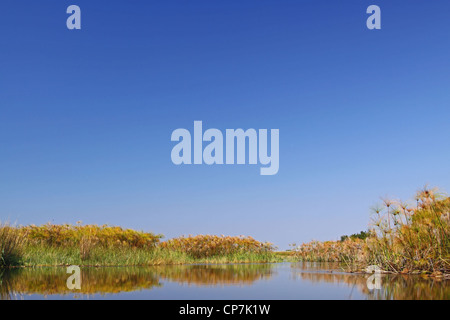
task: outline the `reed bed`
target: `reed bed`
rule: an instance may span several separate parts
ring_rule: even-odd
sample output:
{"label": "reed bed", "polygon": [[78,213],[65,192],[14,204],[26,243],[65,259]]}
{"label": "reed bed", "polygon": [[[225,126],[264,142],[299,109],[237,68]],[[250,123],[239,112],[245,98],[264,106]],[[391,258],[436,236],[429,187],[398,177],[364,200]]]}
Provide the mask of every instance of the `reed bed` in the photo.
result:
{"label": "reed bed", "polygon": [[27,237],[16,228],[11,226],[8,224],[0,224],[0,267],[3,266],[13,265],[18,263],[23,252],[24,246]]}
{"label": "reed bed", "polygon": [[[381,275],[383,284],[381,290],[372,290],[367,286],[368,276],[356,276],[352,274],[339,272],[311,272],[315,269],[305,271],[305,264],[300,263],[297,265],[292,263],[292,273],[294,278],[298,278],[316,284],[323,283],[336,284],[353,288],[358,288],[358,291],[362,292],[368,300],[448,300],[450,297],[450,287],[447,280],[441,277],[415,276],[414,277],[401,274],[385,274]],[[323,264],[317,268],[323,271]]]}
{"label": "reed bed", "polygon": [[364,240],[358,239],[350,239],[350,238],[343,241],[329,241],[323,242],[317,241],[313,241],[301,245],[301,246],[294,248],[293,255],[298,259],[302,261],[325,262],[341,262],[354,263],[362,260],[363,258],[365,244]]}
{"label": "reed bed", "polygon": [[376,265],[385,271],[396,273],[424,273],[439,277],[450,273],[450,198],[439,193],[437,189],[432,189],[425,187],[417,193],[412,204],[396,200],[384,199],[382,204],[373,208],[373,214],[370,229],[364,240],[357,237],[345,237],[340,241],[319,242],[315,241],[294,247],[294,256],[303,261],[318,261],[345,262],[357,265],[360,269],[371,265]]}
{"label": "reed bed", "polygon": [[246,237],[242,236],[238,237],[207,235],[199,235],[197,236],[181,237],[172,239],[168,241],[161,243],[161,247],[172,250],[184,252],[196,258],[206,258],[216,256],[223,256],[234,255],[244,253],[265,254],[263,253],[273,252],[274,248],[272,244],[267,242],[263,243],[256,240],[251,237]]}
{"label": "reed bed", "polygon": [[20,228],[19,230],[26,235],[30,243],[35,244],[42,244],[50,246],[80,246],[84,248],[93,246],[110,247],[122,247],[124,246],[132,248],[155,248],[163,236],[147,232],[137,231],[130,229],[124,229],[120,227],[104,225],[100,226],[94,225],[71,225],[67,224],[61,225],[46,224],[41,226],[35,226],[33,225]]}
{"label": "reed bed", "polygon": [[[34,294],[47,295],[59,294],[60,295],[73,295],[74,291],[68,288],[66,284],[68,275],[65,268],[43,267],[44,268],[16,268],[8,270],[0,270],[0,300],[8,300],[17,299],[17,296]],[[129,292],[139,290],[156,288],[162,286],[154,269],[150,268],[131,267],[119,268],[107,267],[109,268],[83,268],[81,272],[82,288],[75,293],[79,295],[108,294],[112,293]]]}
{"label": "reed bed", "polygon": [[84,225],[55,225],[49,224],[41,226],[12,227],[0,224],[0,266],[59,266],[72,265],[95,266],[139,266],[196,263],[263,262],[273,262],[281,260],[273,252],[272,244],[257,241],[250,237],[203,236],[173,238],[165,242],[161,242],[162,235],[110,226]]}
{"label": "reed bed", "polygon": [[397,273],[408,273],[420,271],[431,273],[438,276],[444,273],[450,273],[450,198],[442,195],[435,189],[424,188],[418,192],[415,198],[415,205],[409,205],[400,201],[389,201],[382,210],[374,209],[372,236],[367,239],[366,256],[366,261],[383,269]]}

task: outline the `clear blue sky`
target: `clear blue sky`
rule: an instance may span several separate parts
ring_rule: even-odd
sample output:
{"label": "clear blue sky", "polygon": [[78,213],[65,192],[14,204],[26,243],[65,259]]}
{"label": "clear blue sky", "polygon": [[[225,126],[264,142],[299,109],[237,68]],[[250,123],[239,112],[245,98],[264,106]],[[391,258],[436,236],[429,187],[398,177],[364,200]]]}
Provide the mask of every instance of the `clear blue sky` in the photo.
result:
{"label": "clear blue sky", "polygon": [[[386,195],[408,198],[427,182],[450,192],[450,42],[450,1],[418,1],[352,0],[340,1],[286,0],[102,1],[83,0],[63,1],[14,1],[2,1],[0,14],[0,219],[25,224],[77,222],[120,225],[165,234],[167,238],[186,234],[208,234],[251,235],[257,239],[271,241],[283,248],[293,242],[333,239],[365,229],[369,220],[369,207]],[[171,161],[171,132],[177,128],[193,129],[193,120],[202,120],[205,128],[276,128],[280,130],[280,170],[276,176],[259,176],[259,165],[231,166],[175,166]],[[69,31],[66,27],[66,8],[72,4],[80,5],[82,12],[82,31]],[[382,30],[371,31],[366,28],[366,8],[372,4],[380,5],[382,12]]]}

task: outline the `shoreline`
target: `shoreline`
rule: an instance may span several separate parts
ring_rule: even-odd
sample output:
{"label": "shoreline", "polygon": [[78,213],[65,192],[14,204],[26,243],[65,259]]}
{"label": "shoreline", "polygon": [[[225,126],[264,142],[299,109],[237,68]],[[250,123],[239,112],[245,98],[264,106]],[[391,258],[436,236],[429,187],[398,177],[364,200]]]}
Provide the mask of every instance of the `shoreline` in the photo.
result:
{"label": "shoreline", "polygon": [[[179,266],[207,266],[230,265],[240,265],[263,264],[295,263],[303,262],[306,263],[327,263],[346,264],[342,262],[306,261],[283,260],[279,261],[253,261],[231,262],[190,262],[170,263],[148,264],[144,264],[138,265],[134,264],[128,265],[76,265],[85,268],[129,268],[133,267],[142,268],[160,267]],[[382,275],[407,276],[418,276],[423,278],[427,278],[445,280],[450,280],[450,273],[432,273],[428,271],[421,271],[417,270],[407,273],[382,270],[375,272],[370,272],[363,270],[342,270],[343,273],[359,275],[373,275],[377,274]],[[61,264],[57,265],[32,265],[10,266],[1,266],[0,271],[7,270],[41,268],[62,268],[72,266],[69,264]],[[335,273],[331,269],[330,273]]]}

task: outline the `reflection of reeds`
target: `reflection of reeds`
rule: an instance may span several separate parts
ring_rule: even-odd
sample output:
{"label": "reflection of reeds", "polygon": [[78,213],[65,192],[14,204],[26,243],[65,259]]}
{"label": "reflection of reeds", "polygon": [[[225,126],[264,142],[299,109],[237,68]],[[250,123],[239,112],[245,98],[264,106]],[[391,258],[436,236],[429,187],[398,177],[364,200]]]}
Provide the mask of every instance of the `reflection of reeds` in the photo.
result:
{"label": "reflection of reeds", "polygon": [[363,248],[365,245],[365,241],[358,239],[352,239],[348,238],[343,241],[328,241],[324,242],[314,241],[307,243],[295,248],[293,252],[295,257],[302,261],[331,262],[346,262],[353,263],[363,259]]}
{"label": "reflection of reeds", "polygon": [[[416,275],[400,275],[388,274],[380,275],[380,279],[381,289],[370,290],[367,285],[369,275],[343,273],[337,272],[315,272],[313,267],[311,270],[303,264],[292,264],[292,270],[294,278],[300,277],[300,279],[316,283],[342,284],[347,286],[356,288],[369,299],[408,300],[414,300],[418,299],[427,300],[446,300],[450,299],[450,291],[449,280],[437,278],[427,278]],[[331,269],[335,270],[336,266]]]}
{"label": "reflection of reeds", "polygon": [[83,225],[56,225],[48,224],[41,226],[11,227],[6,225],[0,227],[0,245],[3,253],[0,257],[0,266],[20,265],[29,266],[59,266],[72,265],[95,266],[126,266],[195,263],[208,263],[269,262],[280,261],[280,257],[275,255],[271,244],[257,241],[250,237],[233,237],[201,235],[193,237],[181,237],[160,243],[161,235],[109,226]]}
{"label": "reflection of reeds", "polygon": [[124,229],[120,227],[104,225],[103,226],[91,225],[59,225],[48,224],[40,226],[33,225],[20,228],[20,231],[27,234],[28,241],[32,244],[43,244],[51,246],[77,246],[84,241],[88,240],[91,246],[115,247],[124,246],[139,248],[151,248],[156,246],[162,236],[147,232],[136,231],[131,229]]}
{"label": "reflection of reeds", "polygon": [[67,268],[55,267],[30,268],[0,269],[0,300],[12,299],[16,296],[33,294],[48,295],[57,294],[61,295],[72,294],[81,294],[85,295],[129,292],[138,290],[149,289],[162,286],[159,279],[164,279],[180,283],[211,286],[224,285],[251,284],[260,279],[269,278],[272,274],[272,264],[241,264],[237,265],[204,265],[139,267],[109,267],[97,268],[89,267],[81,268],[81,290],[71,290],[67,288],[66,282],[69,275],[65,273]]}
{"label": "reflection of reeds", "polygon": [[133,267],[125,268],[82,268],[81,273],[81,290],[71,290],[67,288],[66,282],[69,275],[66,272],[66,268],[53,267],[51,268],[26,268],[3,270],[0,276],[0,300],[10,299],[18,295],[39,294],[43,295],[62,294],[84,294],[89,295],[99,293],[111,293],[128,292],[145,289],[150,289],[161,285],[158,278],[155,273],[154,269]]}
{"label": "reflection of reeds", "polygon": [[158,268],[158,273],[162,278],[181,283],[185,283],[189,285],[194,284],[200,286],[207,285],[205,286],[240,284],[251,284],[260,279],[269,278],[272,274],[272,265],[268,264],[229,264],[227,265],[198,265],[184,266],[162,267]]}

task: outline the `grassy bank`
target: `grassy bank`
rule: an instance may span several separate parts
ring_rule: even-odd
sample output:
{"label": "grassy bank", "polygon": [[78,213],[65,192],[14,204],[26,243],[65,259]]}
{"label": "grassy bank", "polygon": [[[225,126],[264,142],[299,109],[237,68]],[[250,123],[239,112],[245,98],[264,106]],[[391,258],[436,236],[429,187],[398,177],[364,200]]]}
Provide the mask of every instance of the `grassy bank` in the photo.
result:
{"label": "grassy bank", "polygon": [[282,260],[275,253],[271,244],[259,242],[249,237],[202,236],[176,238],[163,242],[159,241],[163,236],[117,227],[89,225],[53,225],[18,227],[13,227],[4,224],[0,226],[0,266],[6,267],[19,266],[57,266],[70,265],[93,266],[133,266],[204,263],[234,263],[273,262]]}
{"label": "grassy bank", "polygon": [[295,247],[293,251],[297,259],[305,261],[319,261],[344,262],[355,268],[363,269],[374,264],[386,272],[401,273],[421,273],[439,276],[450,273],[450,198],[439,194],[435,189],[424,188],[418,192],[412,205],[401,201],[384,199],[382,204],[373,209],[374,213],[369,233],[363,233],[349,237],[342,237],[340,241],[319,242],[315,241]]}
{"label": "grassy bank", "polygon": [[37,246],[34,246],[26,248],[18,266],[60,266],[69,265],[92,266],[140,266],[163,265],[189,264],[198,263],[241,263],[264,262],[275,262],[280,260],[274,253],[260,253],[246,252],[200,257],[194,257],[184,252],[170,250],[158,247],[151,250],[146,249],[128,248],[99,248],[93,249],[91,255],[86,258],[82,258],[77,248],[56,248]]}

